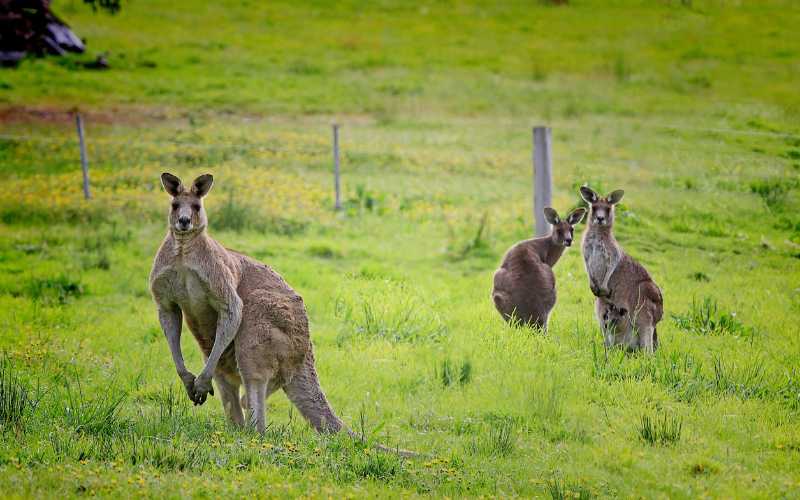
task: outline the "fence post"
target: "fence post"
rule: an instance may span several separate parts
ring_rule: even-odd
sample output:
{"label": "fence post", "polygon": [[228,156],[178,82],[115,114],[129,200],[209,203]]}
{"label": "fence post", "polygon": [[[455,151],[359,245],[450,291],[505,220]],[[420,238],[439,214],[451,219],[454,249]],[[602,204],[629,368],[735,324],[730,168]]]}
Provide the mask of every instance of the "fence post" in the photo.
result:
{"label": "fence post", "polygon": [[533,128],[533,155],[534,183],[534,195],[533,199],[535,227],[535,235],[540,236],[548,234],[550,230],[550,226],[544,218],[543,208],[547,206],[551,206],[552,200],[552,180],[551,157],[551,130],[549,127],[537,126]]}
{"label": "fence post", "polygon": [[334,170],[335,196],[335,210],[341,210],[340,174],[339,138],[339,125],[335,123],[332,125],[333,131],[333,148]]}
{"label": "fence post", "polygon": [[87,200],[91,198],[88,173],[88,161],[85,143],[83,123],[81,115],[77,112],[76,117],[76,123],[80,149],[80,154],[83,179],[83,189],[84,195]]}

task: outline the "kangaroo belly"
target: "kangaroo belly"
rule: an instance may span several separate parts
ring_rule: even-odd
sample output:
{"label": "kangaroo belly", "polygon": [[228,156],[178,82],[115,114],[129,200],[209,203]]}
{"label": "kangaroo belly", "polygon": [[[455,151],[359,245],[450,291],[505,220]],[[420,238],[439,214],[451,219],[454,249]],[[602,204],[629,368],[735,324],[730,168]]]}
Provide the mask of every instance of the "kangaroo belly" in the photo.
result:
{"label": "kangaroo belly", "polygon": [[[205,284],[195,272],[189,269],[179,269],[170,277],[173,300],[180,307],[185,321],[202,352],[205,359],[209,356],[213,347],[216,336],[218,314],[207,293],[207,288]],[[217,373],[224,373],[228,375],[238,375],[235,355],[234,342],[230,344],[221,357],[216,369]]]}
{"label": "kangaroo belly", "polygon": [[584,249],[584,256],[587,272],[590,278],[597,282],[600,282],[604,279],[609,268],[610,260],[610,256],[606,249],[602,244],[596,243],[591,243]]}

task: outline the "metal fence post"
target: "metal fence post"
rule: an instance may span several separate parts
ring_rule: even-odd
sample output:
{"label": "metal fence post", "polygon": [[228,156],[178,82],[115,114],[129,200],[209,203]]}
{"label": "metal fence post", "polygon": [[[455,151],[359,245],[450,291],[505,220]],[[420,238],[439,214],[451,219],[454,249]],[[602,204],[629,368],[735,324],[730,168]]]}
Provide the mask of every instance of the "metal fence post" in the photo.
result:
{"label": "metal fence post", "polygon": [[333,148],[334,170],[335,198],[335,210],[340,210],[341,208],[340,176],[340,166],[339,143],[339,125],[334,123],[333,126]]}
{"label": "metal fence post", "polygon": [[544,217],[543,208],[552,205],[552,177],[551,154],[551,131],[549,127],[538,126],[533,128],[533,149],[534,191],[533,201],[535,226],[535,236],[541,236],[549,233],[550,227]]}
{"label": "metal fence post", "polygon": [[76,124],[79,141],[81,163],[83,178],[83,189],[84,195],[87,200],[91,198],[89,181],[88,170],[88,161],[85,142],[83,122],[79,112],[76,116]]}

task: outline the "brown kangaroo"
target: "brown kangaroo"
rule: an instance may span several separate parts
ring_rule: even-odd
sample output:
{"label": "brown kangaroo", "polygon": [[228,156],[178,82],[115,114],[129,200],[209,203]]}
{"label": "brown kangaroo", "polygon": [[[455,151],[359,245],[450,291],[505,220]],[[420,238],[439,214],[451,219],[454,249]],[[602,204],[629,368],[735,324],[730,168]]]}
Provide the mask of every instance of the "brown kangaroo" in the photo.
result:
{"label": "brown kangaroo", "polygon": [[[261,433],[265,432],[265,399],[278,389],[283,389],[290,400],[317,431],[335,433],[344,430],[353,435],[334,412],[320,386],[316,371],[306,312],[302,298],[271,268],[245,255],[225,248],[208,235],[203,199],[212,187],[213,177],[208,174],[197,177],[188,190],[173,174],[165,173],[161,176],[163,187],[172,197],[168,220],[168,232],[156,256],[150,276],[150,287],[178,374],[195,405],[202,405],[209,394],[213,395],[212,378],[216,384],[228,419],[237,426],[245,425],[239,394],[240,385],[244,385],[246,407],[249,411],[248,424]],[[182,318],[186,322],[206,358],[205,366],[197,378],[185,367],[180,345]],[[410,451],[392,450],[404,455],[414,455]]]}
{"label": "brown kangaroo", "polygon": [[572,245],[574,225],[581,221],[585,213],[585,208],[574,209],[563,221],[554,209],[547,206],[544,210],[545,219],[554,227],[548,235],[519,242],[508,250],[499,269],[495,272],[492,297],[497,309],[507,322],[517,317],[524,325],[533,326],[546,330],[550,312],[556,303],[555,277],[552,268],[560,258],[565,248]]}
{"label": "brown kangaroo", "polygon": [[[588,226],[583,237],[583,255],[592,293],[597,297],[595,309],[607,346],[621,345],[631,350],[643,349],[652,352],[658,345],[656,326],[663,316],[663,300],[661,292],[645,268],[622,250],[613,235],[614,207],[622,198],[625,193],[621,190],[614,191],[604,198],[588,187],[580,187],[581,196],[592,206]],[[617,322],[614,335],[607,335],[604,317],[611,306],[626,313]]]}

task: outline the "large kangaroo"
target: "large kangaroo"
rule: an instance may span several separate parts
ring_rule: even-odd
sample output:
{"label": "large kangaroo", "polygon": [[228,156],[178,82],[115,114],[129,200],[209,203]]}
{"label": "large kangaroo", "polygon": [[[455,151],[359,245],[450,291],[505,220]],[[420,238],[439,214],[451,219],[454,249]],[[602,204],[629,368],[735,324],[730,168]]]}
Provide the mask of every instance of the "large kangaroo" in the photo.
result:
{"label": "large kangaroo", "polygon": [[[621,345],[631,350],[643,349],[652,352],[658,346],[656,326],[663,314],[663,301],[661,292],[644,267],[624,252],[615,239],[612,230],[614,219],[614,206],[623,198],[623,190],[616,190],[604,198],[588,187],[580,187],[581,195],[591,206],[588,228],[583,235],[583,255],[592,293],[596,296],[596,313],[607,346]],[[607,334],[607,322],[610,305],[616,317],[614,335]]]}
{"label": "large kangaroo", "polygon": [[[202,405],[213,391],[211,380],[215,381],[228,419],[238,427],[245,424],[239,396],[240,385],[244,385],[245,396],[241,398],[249,412],[248,424],[263,434],[265,427],[265,399],[280,387],[316,431],[335,433],[346,428],[334,412],[320,386],[316,371],[306,312],[302,298],[271,268],[247,256],[225,248],[207,234],[207,219],[202,200],[212,187],[213,179],[209,174],[199,176],[188,189],[173,174],[165,173],[160,177],[164,188],[172,196],[168,232],[156,256],[150,278],[150,287],[158,309],[159,320],[166,336],[175,366],[190,398],[197,405]],[[180,344],[183,317],[207,360],[202,372],[196,377],[185,367]],[[414,453],[397,450],[401,454],[410,456]]]}
{"label": "large kangaroo", "polygon": [[547,206],[544,210],[545,220],[554,227],[548,235],[519,242],[508,250],[499,269],[495,272],[492,297],[497,309],[506,321],[516,318],[528,326],[535,326],[546,330],[550,312],[556,303],[555,277],[551,268],[556,264],[566,247],[572,246],[574,226],[582,220],[586,209],[580,208],[573,210],[563,221],[554,209]]}

